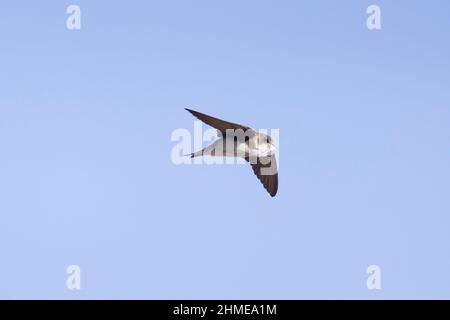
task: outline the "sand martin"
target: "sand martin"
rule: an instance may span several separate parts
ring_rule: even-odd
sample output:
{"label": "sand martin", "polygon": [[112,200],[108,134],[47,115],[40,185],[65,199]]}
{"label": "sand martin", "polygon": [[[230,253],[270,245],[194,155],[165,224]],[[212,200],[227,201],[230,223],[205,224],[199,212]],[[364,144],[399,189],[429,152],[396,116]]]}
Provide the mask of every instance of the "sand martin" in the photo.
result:
{"label": "sand martin", "polygon": [[265,134],[259,133],[250,127],[218,119],[186,108],[186,110],[203,122],[217,129],[219,139],[215,140],[212,144],[201,150],[190,154],[191,157],[205,156],[236,157],[241,157],[251,164],[253,171],[270,195],[273,197],[277,194],[278,186],[278,173],[275,155],[276,149],[272,141],[271,137]]}

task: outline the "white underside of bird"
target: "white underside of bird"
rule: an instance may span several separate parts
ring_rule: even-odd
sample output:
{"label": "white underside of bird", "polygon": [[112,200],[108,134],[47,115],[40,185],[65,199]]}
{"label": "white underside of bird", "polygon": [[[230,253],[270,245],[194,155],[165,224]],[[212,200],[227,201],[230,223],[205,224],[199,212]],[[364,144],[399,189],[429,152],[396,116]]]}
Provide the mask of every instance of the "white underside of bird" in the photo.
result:
{"label": "white underside of bird", "polygon": [[251,139],[248,144],[246,141],[237,141],[232,137],[228,137],[224,138],[220,138],[215,141],[208,146],[192,155],[196,156],[200,156],[233,157],[265,157],[275,155],[276,149],[274,145],[267,142],[259,143],[251,143]]}

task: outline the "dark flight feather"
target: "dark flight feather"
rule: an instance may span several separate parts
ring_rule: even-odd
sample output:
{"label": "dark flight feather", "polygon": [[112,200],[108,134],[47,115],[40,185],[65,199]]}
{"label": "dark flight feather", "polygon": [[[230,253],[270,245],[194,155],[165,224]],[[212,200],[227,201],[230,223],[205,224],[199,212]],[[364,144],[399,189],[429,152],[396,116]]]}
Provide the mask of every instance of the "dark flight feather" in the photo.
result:
{"label": "dark flight feather", "polygon": [[250,163],[255,174],[261,182],[270,195],[273,197],[277,194],[278,188],[278,176],[277,165],[275,156],[269,156],[271,157],[251,158],[245,158]]}
{"label": "dark flight feather", "polygon": [[224,137],[226,134],[226,130],[229,129],[234,130],[238,130],[240,129],[244,131],[244,134],[247,130],[251,130],[251,128],[243,125],[233,123],[216,118],[190,109],[185,108],[185,109],[197,118],[203,122],[219,130],[222,134]]}

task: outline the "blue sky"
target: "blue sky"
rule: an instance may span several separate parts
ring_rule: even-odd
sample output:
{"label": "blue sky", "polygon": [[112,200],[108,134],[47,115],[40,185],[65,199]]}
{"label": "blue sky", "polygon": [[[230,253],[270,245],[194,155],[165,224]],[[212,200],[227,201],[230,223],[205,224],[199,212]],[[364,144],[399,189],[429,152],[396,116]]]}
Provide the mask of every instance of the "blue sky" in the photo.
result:
{"label": "blue sky", "polygon": [[[0,247],[0,298],[56,298],[60,299],[135,298],[237,298],[271,299],[332,298],[450,298],[450,154],[449,149],[450,127],[450,4],[446,1],[249,1],[3,1],[0,5]],[[193,117],[185,111],[185,107],[257,128],[280,129],[280,189],[276,198],[269,197],[247,166],[176,166],[170,161],[171,133],[178,128],[193,130]],[[75,3],[81,7],[82,30],[70,31],[66,28],[66,6]],[[370,31],[366,28],[366,7],[374,3],[381,7],[382,30]],[[75,264],[82,268],[82,290],[66,289],[66,267]],[[370,265],[381,266],[382,290],[367,290],[366,269]]]}

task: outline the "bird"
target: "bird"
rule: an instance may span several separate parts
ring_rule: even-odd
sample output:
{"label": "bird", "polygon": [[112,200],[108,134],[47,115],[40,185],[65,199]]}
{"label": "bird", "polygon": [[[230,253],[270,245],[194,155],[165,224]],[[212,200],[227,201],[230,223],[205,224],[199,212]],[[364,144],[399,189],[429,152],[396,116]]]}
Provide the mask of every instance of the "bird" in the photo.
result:
{"label": "bird", "polygon": [[278,190],[278,171],[276,157],[275,158],[276,148],[270,136],[259,132],[247,126],[234,123],[223,120],[186,108],[184,109],[206,124],[217,129],[218,139],[208,146],[201,150],[189,154],[191,158],[203,156],[232,157],[240,157],[249,162],[255,174],[271,197],[275,197]]}

